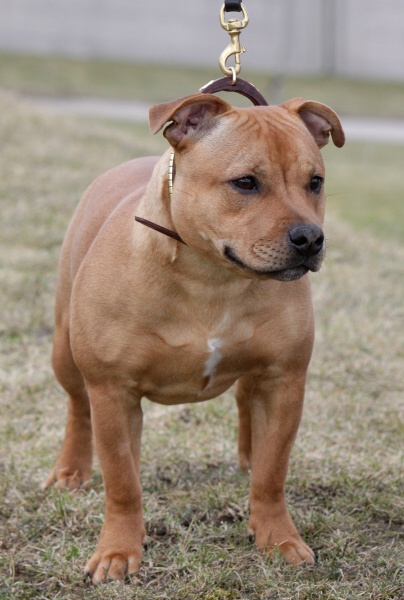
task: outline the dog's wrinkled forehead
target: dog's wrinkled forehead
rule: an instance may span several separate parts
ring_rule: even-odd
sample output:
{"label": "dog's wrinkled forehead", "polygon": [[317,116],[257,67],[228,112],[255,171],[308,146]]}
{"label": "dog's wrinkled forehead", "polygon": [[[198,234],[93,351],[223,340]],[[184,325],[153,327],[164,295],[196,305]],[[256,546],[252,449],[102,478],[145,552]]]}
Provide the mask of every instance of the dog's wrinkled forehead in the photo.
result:
{"label": "dog's wrinkled forehead", "polygon": [[[213,138],[216,147],[222,147],[227,154],[239,153],[244,155],[249,152],[260,153],[272,152],[278,148],[282,148],[286,152],[288,147],[295,150],[304,146],[312,147],[313,151],[319,150],[318,144],[300,117],[278,106],[267,106],[261,107],[237,108],[217,119],[215,127],[210,130],[210,142],[206,138],[206,143],[211,143]],[[205,139],[201,138],[201,144]]]}

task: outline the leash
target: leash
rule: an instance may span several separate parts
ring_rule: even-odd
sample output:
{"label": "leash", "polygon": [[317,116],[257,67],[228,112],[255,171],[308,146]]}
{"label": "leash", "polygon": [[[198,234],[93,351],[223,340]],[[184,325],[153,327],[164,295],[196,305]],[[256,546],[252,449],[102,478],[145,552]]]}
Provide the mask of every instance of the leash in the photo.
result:
{"label": "leash", "polygon": [[[244,46],[240,46],[240,42],[239,38],[240,34],[240,30],[246,27],[249,21],[248,15],[246,9],[241,1],[232,1],[230,2],[225,0],[220,12],[220,21],[222,28],[226,30],[229,33],[231,40],[229,44],[221,54],[219,60],[219,65],[223,73],[228,76],[232,75],[234,85],[236,82],[236,78],[239,73],[241,68],[240,59],[240,54],[244,53],[246,50]],[[238,19],[234,18],[230,19],[226,22],[225,17],[225,12],[242,12],[242,19]],[[233,54],[235,57],[235,63],[234,67],[227,67],[226,62]]]}
{"label": "leash", "polygon": [[[220,92],[234,92],[242,95],[247,98],[256,106],[268,106],[268,103],[254,85],[236,76],[240,73],[240,55],[246,51],[244,47],[241,47],[239,39],[240,30],[247,26],[249,20],[247,12],[241,0],[225,0],[220,12],[220,22],[222,27],[229,33],[231,40],[229,44],[221,54],[219,60],[219,65],[225,77],[213,80],[208,83],[199,90],[202,94],[212,94]],[[187,245],[175,231],[166,228],[143,218],[135,216],[136,221],[181,243]],[[168,187],[170,198],[172,198],[173,188],[173,183],[175,172],[175,157],[173,149],[169,158],[168,174]],[[226,23],[225,18],[225,12],[242,12],[242,19],[229,19]],[[235,57],[235,65],[231,67],[227,67],[226,62],[233,54]]]}

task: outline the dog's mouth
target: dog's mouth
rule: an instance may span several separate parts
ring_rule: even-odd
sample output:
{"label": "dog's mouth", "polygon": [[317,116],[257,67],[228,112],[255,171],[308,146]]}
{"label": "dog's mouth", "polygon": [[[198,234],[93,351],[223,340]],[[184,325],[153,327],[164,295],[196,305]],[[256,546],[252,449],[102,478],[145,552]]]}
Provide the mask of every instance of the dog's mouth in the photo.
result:
{"label": "dog's mouth", "polygon": [[314,271],[319,269],[316,265],[311,266],[302,261],[296,265],[282,269],[256,269],[249,266],[241,260],[230,246],[226,245],[224,248],[224,255],[228,260],[242,269],[246,272],[264,279],[273,279],[281,281],[291,281],[299,279],[310,270]]}

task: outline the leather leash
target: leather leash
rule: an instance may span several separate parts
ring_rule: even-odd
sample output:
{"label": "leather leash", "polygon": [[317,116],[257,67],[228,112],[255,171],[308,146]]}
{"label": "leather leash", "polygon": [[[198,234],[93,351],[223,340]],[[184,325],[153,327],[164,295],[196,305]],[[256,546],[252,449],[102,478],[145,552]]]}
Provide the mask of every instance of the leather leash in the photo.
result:
{"label": "leather leash", "polygon": [[[269,106],[265,99],[257,89],[250,83],[237,77],[236,83],[231,76],[227,76],[210,82],[200,89],[200,93],[211,94],[224,91],[229,92],[236,92],[246,97],[256,106]],[[141,217],[135,216],[136,221],[167,236],[172,238],[181,243],[187,245],[178,234],[174,231],[166,228]],[[171,153],[168,173],[170,197],[171,197],[174,173],[174,152]]]}

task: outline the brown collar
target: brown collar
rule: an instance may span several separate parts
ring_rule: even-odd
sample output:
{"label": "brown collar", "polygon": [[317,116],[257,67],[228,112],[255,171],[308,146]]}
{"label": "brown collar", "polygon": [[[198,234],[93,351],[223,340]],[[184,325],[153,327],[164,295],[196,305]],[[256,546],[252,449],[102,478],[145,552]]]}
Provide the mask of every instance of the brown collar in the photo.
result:
{"label": "brown collar", "polygon": [[[232,81],[232,77],[225,77],[211,82],[199,90],[203,93],[214,93],[221,91],[235,92],[245,96],[255,105],[268,105],[265,99],[252,84],[241,79],[237,79],[237,82]],[[159,225],[140,217],[135,216],[135,220],[140,223],[168,236],[185,245],[187,245],[176,232]],[[173,179],[175,174],[174,151],[172,151],[170,157],[168,169],[168,187],[171,200],[173,186]]]}
{"label": "brown collar", "polygon": [[134,220],[148,227],[166,235],[185,245],[187,245],[177,233],[164,227],[143,218],[136,216]]}

